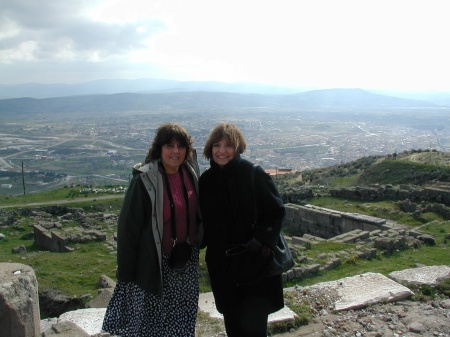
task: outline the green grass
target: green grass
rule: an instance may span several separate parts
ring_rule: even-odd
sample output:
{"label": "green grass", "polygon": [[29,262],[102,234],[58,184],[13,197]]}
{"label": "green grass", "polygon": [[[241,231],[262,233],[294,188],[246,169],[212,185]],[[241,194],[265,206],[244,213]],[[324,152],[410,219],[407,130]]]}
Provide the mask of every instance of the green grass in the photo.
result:
{"label": "green grass", "polygon": [[352,186],[354,186],[358,180],[359,176],[360,175],[351,175],[353,176],[335,177],[333,178],[328,181],[328,184],[333,187]]}
{"label": "green grass", "polygon": [[[30,219],[17,215],[13,226],[3,227],[0,232],[7,237],[0,241],[0,262],[11,262],[27,264],[34,268],[41,291],[51,288],[57,288],[66,293],[73,296],[96,295],[98,287],[97,283],[99,278],[103,273],[115,279],[116,257],[103,243],[93,242],[86,244],[71,245],[75,250],[70,253],[53,253],[37,249],[34,245],[32,240],[25,240],[21,237],[32,230],[33,223]],[[422,246],[415,250],[408,250],[396,252],[389,256],[384,255],[378,251],[378,257],[370,261],[354,259],[349,263],[344,263],[336,269],[320,273],[316,276],[289,283],[285,286],[299,285],[304,286],[334,280],[367,272],[376,272],[386,275],[393,271],[414,267],[418,263],[428,265],[448,265],[448,257],[450,240],[445,239],[445,235],[450,232],[450,221],[446,221],[431,213],[422,216],[428,219],[425,223],[416,220],[410,215],[400,212],[395,202],[373,202],[349,201],[328,197],[310,199],[311,204],[348,212],[368,213],[380,217],[400,219],[402,223],[418,228],[421,232],[433,235],[436,239],[437,245],[432,247]],[[87,212],[99,212],[118,213],[122,204],[123,194],[108,200],[86,201],[77,200],[78,189],[69,189],[65,188],[55,191],[22,197],[12,197],[6,201],[0,200],[0,206],[6,204],[11,205],[38,202],[48,202],[54,200],[67,200],[71,202],[66,205],[72,207],[81,207]],[[321,254],[353,249],[355,245],[351,244],[324,242],[317,244],[311,245],[310,250],[302,251],[302,255],[318,260]],[[204,258],[205,249],[200,252],[200,276],[201,292],[210,292],[210,286]],[[26,254],[12,254],[11,249],[23,244],[27,250]]]}
{"label": "green grass", "polygon": [[395,201],[372,201],[374,202],[367,201],[342,199],[335,197],[327,197],[317,197],[308,201],[309,204],[326,208],[351,213],[359,213],[390,220],[406,225],[413,226],[419,226],[425,223],[436,220],[439,221],[445,221],[440,215],[430,212],[421,214],[419,218],[412,213],[407,213],[400,210],[399,204]]}
{"label": "green grass", "polygon": [[[116,256],[111,254],[110,250],[100,243],[93,243],[81,244],[73,246],[75,250],[69,253],[54,253],[37,249],[31,240],[11,239],[0,240],[0,261],[4,262],[19,263],[29,265],[34,269],[38,282],[40,291],[57,288],[69,295],[76,296],[80,296],[88,294],[95,295],[98,288],[98,282],[99,278],[103,273],[115,279]],[[27,251],[25,254],[12,254],[10,250],[18,245],[24,245]]]}
{"label": "green grass", "polygon": [[426,164],[403,160],[384,160],[368,168],[361,177],[359,181],[362,183],[368,183],[372,184],[376,183],[381,184],[390,184],[394,185],[403,184],[422,184],[428,181],[435,179],[443,181],[448,181],[450,174],[450,167],[446,165]]}
{"label": "green grass", "polygon": [[[34,245],[33,240],[25,240],[21,237],[27,233],[33,232],[34,219],[18,215],[21,212],[15,212],[13,225],[1,228],[0,233],[5,234],[5,239],[0,240],[0,262],[9,262],[26,264],[33,268],[37,277],[40,291],[44,291],[51,288],[57,288],[68,295],[81,296],[88,294],[96,295],[98,287],[98,280],[102,273],[115,279],[116,255],[102,243],[94,242],[70,245],[75,251],[68,253],[54,253],[40,250]],[[112,199],[83,201],[84,198],[97,198],[101,196],[92,193],[86,194],[79,193],[80,188],[63,188],[54,191],[25,196],[8,197],[0,199],[0,206],[8,206],[21,205],[20,208],[28,208],[24,205],[47,203],[64,200],[69,207],[82,208],[86,213],[93,212],[118,213],[123,202],[123,194],[111,195]],[[26,254],[13,254],[10,250],[21,245],[25,246]],[[14,210],[17,206],[9,210]]]}
{"label": "green grass", "polygon": [[[289,286],[297,285],[302,286],[307,286],[322,282],[334,281],[345,277],[349,277],[369,272],[378,273],[387,275],[391,272],[410,268],[414,268],[416,264],[433,265],[448,265],[448,254],[450,250],[450,242],[446,244],[442,243],[436,246],[421,246],[419,249],[413,250],[398,251],[389,256],[385,256],[380,251],[377,258],[370,260],[357,260],[350,263],[344,263],[340,266],[334,269],[325,272],[321,272],[316,276],[289,283]],[[322,244],[313,245],[314,249]]]}
{"label": "green grass", "polygon": [[200,249],[199,268],[199,273],[200,291],[201,293],[210,292],[211,288],[208,274],[205,259],[205,254],[206,250],[202,249],[201,251]]}
{"label": "green grass", "polygon": [[[343,163],[323,168],[302,171],[292,175],[284,175],[279,177],[280,182],[292,188],[303,185],[310,186],[324,185],[330,187],[366,185],[371,184],[389,184],[393,185],[408,184],[423,185],[433,181],[450,182],[450,167],[449,163],[450,153],[443,152],[412,150],[412,151],[385,156],[374,156],[364,157],[351,162]],[[302,179],[297,179],[299,175]],[[283,184],[280,185],[282,191]]]}
{"label": "green grass", "polygon": [[[115,280],[116,262],[116,255],[102,243],[94,242],[83,244],[70,245],[75,251],[68,253],[54,253],[40,250],[33,244],[33,240],[25,240],[21,237],[27,233],[33,232],[34,221],[24,216],[15,216],[14,225],[0,229],[0,233],[4,234],[6,238],[0,241],[0,262],[9,262],[26,264],[33,268],[37,277],[40,291],[56,288],[69,295],[78,297],[88,294],[95,296],[99,287],[97,283],[101,275],[105,274]],[[63,188],[54,191],[25,196],[8,197],[0,200],[0,206],[8,206],[21,205],[20,208],[27,208],[29,204],[51,203],[64,200],[68,207],[81,208],[87,213],[92,212],[119,213],[123,200],[123,194],[111,194],[112,199],[102,200],[82,200],[86,198],[98,198],[102,196],[91,193],[83,194],[79,192],[81,188]],[[201,250],[200,255],[200,279],[202,292],[210,291],[209,280],[204,259],[205,250]],[[13,254],[10,250],[21,245],[25,246],[27,252],[23,254]],[[96,227],[101,226],[100,222]]]}
{"label": "green grass", "polygon": [[109,196],[112,198],[116,197],[120,202],[123,198],[123,193],[117,194],[100,194],[89,192],[91,193],[82,193],[83,187],[69,187],[67,188],[62,188],[44,192],[38,193],[14,196],[6,195],[0,195],[0,207],[14,206],[15,207],[39,203],[48,203],[60,201],[68,202],[78,204],[83,204],[82,198],[90,198],[88,199],[96,198],[100,199],[105,196]]}
{"label": "green grass", "polygon": [[[68,200],[73,199],[77,197],[84,197],[85,195],[80,192],[83,187],[79,187],[75,188],[67,188],[57,189],[50,191],[40,193],[36,194],[23,195],[19,196],[4,196],[0,197],[0,206],[7,205],[12,205],[32,203],[39,202],[46,202],[60,200]],[[95,196],[91,192],[90,196]]]}

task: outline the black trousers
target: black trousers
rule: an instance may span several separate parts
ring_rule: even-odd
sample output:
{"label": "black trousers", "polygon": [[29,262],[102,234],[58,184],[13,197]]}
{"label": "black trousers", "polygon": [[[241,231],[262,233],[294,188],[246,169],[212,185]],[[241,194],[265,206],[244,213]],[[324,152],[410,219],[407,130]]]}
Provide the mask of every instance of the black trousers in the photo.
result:
{"label": "black trousers", "polygon": [[224,321],[226,332],[228,337],[267,337],[267,332],[268,314],[257,309],[260,308],[253,306],[242,306],[233,311],[224,313]]}

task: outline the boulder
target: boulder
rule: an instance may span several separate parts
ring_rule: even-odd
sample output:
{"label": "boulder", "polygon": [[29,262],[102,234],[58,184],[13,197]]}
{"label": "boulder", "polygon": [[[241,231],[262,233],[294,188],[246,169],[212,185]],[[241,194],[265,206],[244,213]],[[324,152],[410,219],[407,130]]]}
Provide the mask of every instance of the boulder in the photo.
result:
{"label": "boulder", "polygon": [[115,288],[116,284],[116,282],[111,278],[106,275],[101,275],[99,279],[98,284],[103,288]]}
{"label": "boulder", "polygon": [[80,309],[85,307],[84,300],[86,300],[82,297],[76,297],[68,295],[56,289],[48,289],[48,290],[40,292],[39,297],[40,308],[41,312],[45,313],[49,317],[57,317],[66,312],[69,311]]}
{"label": "boulder", "polygon": [[0,337],[36,337],[40,336],[40,318],[39,305],[38,286],[34,271],[31,267],[17,263],[0,263]]}
{"label": "boulder", "polygon": [[98,291],[98,295],[92,300],[88,303],[86,305],[87,308],[107,308],[114,291],[114,288],[104,288],[106,289],[101,289]]}

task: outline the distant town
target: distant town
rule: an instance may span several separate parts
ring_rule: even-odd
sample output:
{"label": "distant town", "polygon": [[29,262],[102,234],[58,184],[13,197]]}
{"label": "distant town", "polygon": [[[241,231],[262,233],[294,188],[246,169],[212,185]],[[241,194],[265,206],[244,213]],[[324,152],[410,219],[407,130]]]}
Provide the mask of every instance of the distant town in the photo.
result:
{"label": "distant town", "polygon": [[415,149],[450,151],[450,124],[447,110],[437,109],[397,109],[391,108],[363,109],[282,109],[258,107],[229,109],[210,109],[206,107],[200,111],[186,108],[177,110],[137,111],[109,113],[70,113],[58,114],[41,112],[32,114],[2,116],[0,127],[0,195],[28,193],[75,185],[126,185],[129,181],[133,164],[144,160],[158,125],[174,120],[184,126],[193,137],[202,172],[208,168],[209,164],[202,155],[204,143],[212,128],[221,121],[233,122],[239,126],[246,137],[248,145],[244,157],[260,165],[272,175],[302,171],[345,163],[367,156],[389,155]]}

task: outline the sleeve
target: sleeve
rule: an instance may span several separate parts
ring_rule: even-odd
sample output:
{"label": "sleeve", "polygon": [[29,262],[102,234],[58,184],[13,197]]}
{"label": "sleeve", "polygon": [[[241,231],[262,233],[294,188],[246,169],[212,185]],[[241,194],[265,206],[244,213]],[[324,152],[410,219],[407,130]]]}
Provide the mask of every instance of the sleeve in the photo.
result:
{"label": "sleeve", "polygon": [[126,193],[119,217],[118,221],[117,238],[117,260],[118,266],[117,277],[119,281],[134,281],[137,270],[137,260],[139,249],[140,238],[143,226],[150,220],[151,207],[149,207],[150,199],[143,183],[139,175],[134,176]]}
{"label": "sleeve", "polygon": [[207,183],[205,182],[206,178],[205,179],[206,174],[204,173],[200,177],[198,182],[199,186],[199,207],[202,218],[201,220],[202,222],[203,234],[201,242],[199,244],[200,249],[203,249],[207,247],[207,231],[205,231],[205,216],[207,217],[208,212],[205,206],[207,201],[207,197],[209,193],[207,191]]}
{"label": "sleeve", "polygon": [[275,248],[278,242],[279,235],[285,215],[285,206],[277,188],[271,176],[265,172],[262,168],[258,166],[255,173],[255,194],[254,196],[258,212],[257,217],[258,226],[253,236],[264,245],[268,246],[273,249]]}

